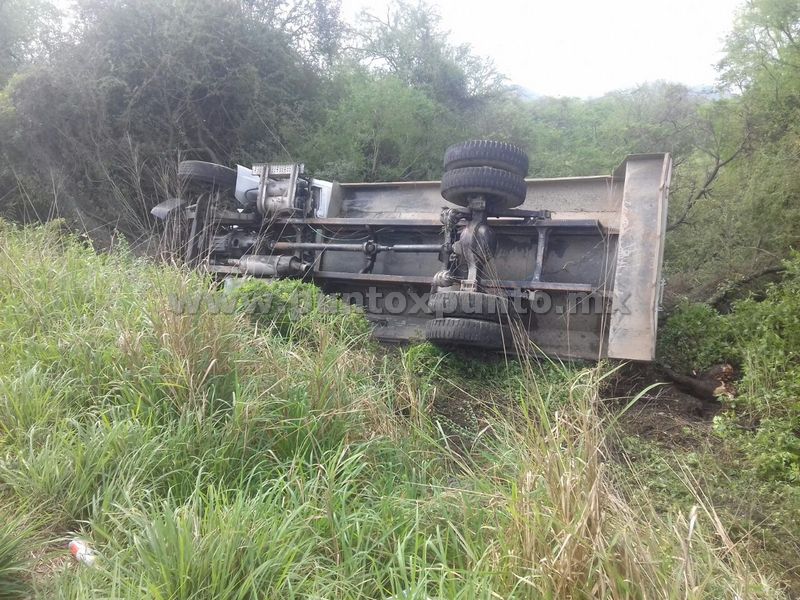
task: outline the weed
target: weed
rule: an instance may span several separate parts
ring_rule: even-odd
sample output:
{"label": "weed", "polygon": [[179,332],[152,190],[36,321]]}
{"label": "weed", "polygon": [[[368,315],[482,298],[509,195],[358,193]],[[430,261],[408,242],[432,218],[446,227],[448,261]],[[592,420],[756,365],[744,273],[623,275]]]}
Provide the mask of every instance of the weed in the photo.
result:
{"label": "weed", "polygon": [[[529,357],[490,364],[445,354],[427,344],[378,354],[366,343],[363,315],[287,319],[282,307],[265,322],[206,308],[185,315],[169,309],[169,294],[219,294],[204,277],[140,261],[125,251],[101,256],[52,228],[21,229],[3,226],[0,231],[0,494],[13,516],[11,531],[24,531],[19,522],[35,523],[30,535],[22,536],[37,554],[77,532],[98,551],[97,568],[50,569],[42,575],[20,562],[17,545],[1,556],[13,581],[29,582],[35,596],[71,598],[238,598],[289,597],[359,598],[724,597],[777,597],[775,584],[729,543],[712,510],[699,500],[695,511],[667,519],[627,504],[607,474],[606,425],[597,414],[598,388],[609,367],[540,363]],[[435,403],[455,390],[476,407],[469,444],[455,447],[436,414]],[[258,294],[278,286],[254,282],[241,293]]]}
{"label": "weed", "polygon": [[29,579],[26,573],[29,566],[24,556],[25,547],[28,542],[29,530],[19,518],[13,518],[6,514],[2,514],[2,522],[0,522],[0,600],[12,600],[25,598],[29,592]]}

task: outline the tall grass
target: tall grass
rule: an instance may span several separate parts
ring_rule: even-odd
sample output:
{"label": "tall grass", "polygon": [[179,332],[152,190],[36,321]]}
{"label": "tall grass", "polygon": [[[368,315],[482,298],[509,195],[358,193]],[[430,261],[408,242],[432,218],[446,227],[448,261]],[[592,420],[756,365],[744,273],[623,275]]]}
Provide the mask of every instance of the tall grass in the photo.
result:
{"label": "tall grass", "polygon": [[28,566],[25,554],[25,546],[28,541],[29,531],[28,526],[21,520],[3,512],[0,512],[0,552],[0,600],[14,600],[26,597],[29,591],[28,578],[25,573]]}
{"label": "tall grass", "polygon": [[[37,597],[198,599],[203,598],[635,598],[780,597],[779,591],[729,544],[708,506],[675,521],[630,507],[606,477],[605,425],[597,415],[598,385],[605,368],[542,367],[528,358],[515,363],[514,377],[503,380],[509,401],[484,414],[469,446],[452,444],[431,408],[459,367],[451,357],[438,355],[431,363],[419,360],[420,348],[374,352],[357,326],[352,333],[305,319],[302,330],[288,336],[246,316],[201,309],[195,315],[172,312],[169,294],[220,293],[203,276],[138,260],[123,249],[101,256],[53,226],[20,230],[5,224],[0,225],[0,499],[20,521],[37,523],[26,544],[35,561],[17,564]],[[86,538],[99,553],[96,569],[60,560],[64,540],[75,534]],[[459,379],[466,395],[483,395]]]}

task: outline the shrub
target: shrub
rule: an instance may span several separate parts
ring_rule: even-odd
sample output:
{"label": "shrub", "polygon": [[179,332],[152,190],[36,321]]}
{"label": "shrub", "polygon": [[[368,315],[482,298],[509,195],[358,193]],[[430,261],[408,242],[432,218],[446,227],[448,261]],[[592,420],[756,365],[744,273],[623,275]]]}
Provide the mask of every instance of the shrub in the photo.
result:
{"label": "shrub", "polygon": [[659,332],[658,343],[658,352],[659,360],[676,371],[688,373],[695,371],[702,371],[718,363],[737,360],[733,342],[733,328],[729,318],[720,314],[705,303],[681,303]]}
{"label": "shrub", "polygon": [[719,362],[735,362],[741,366],[742,376],[736,397],[723,399],[728,411],[715,419],[715,432],[731,441],[748,455],[751,464],[765,479],[776,479],[800,483],[800,349],[800,254],[796,254],[784,264],[785,274],[783,280],[767,287],[762,301],[751,298],[735,303],[731,314],[723,315],[704,303],[682,303],[664,326],[659,335],[659,357],[667,366],[682,372],[701,371]]}
{"label": "shrub", "polygon": [[734,331],[737,350],[742,358],[743,376],[739,386],[741,394],[727,403],[734,413],[717,421],[717,430],[728,437],[734,438],[744,446],[759,470],[765,477],[782,479],[800,483],[800,257],[796,254],[784,264],[786,271],[782,281],[769,286],[762,301],[748,299],[736,304],[730,319],[730,327]]}
{"label": "shrub", "polygon": [[361,309],[347,304],[338,297],[324,294],[316,285],[292,279],[269,280],[259,279],[251,279],[234,289],[233,293],[238,309],[251,315],[256,322],[266,326],[279,335],[288,338],[303,338],[310,342],[319,332],[321,328],[333,333],[338,339],[345,340],[356,338],[366,338],[370,331],[370,325]]}

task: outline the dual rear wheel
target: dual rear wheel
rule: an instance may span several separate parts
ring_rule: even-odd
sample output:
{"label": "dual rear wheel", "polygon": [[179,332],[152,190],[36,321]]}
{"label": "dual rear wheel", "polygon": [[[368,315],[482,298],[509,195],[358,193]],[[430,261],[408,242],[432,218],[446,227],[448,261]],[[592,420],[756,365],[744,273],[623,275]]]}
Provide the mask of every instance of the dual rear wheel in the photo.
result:
{"label": "dual rear wheel", "polygon": [[479,195],[485,198],[487,205],[487,213],[491,214],[492,210],[500,210],[518,207],[525,201],[527,187],[523,178],[527,175],[529,164],[527,153],[515,146],[504,142],[484,140],[473,140],[451,146],[446,150],[444,160],[444,172],[441,182],[441,193],[446,200],[460,206],[468,206],[471,198]]}
{"label": "dual rear wheel", "polygon": [[425,335],[426,340],[443,347],[462,346],[482,348],[489,350],[513,350],[521,340],[515,340],[515,332],[520,333],[524,330],[513,325],[521,322],[508,298],[487,293],[458,291],[445,291],[433,294],[429,301],[429,306],[434,314],[434,318],[426,324]]}
{"label": "dual rear wheel", "polygon": [[[508,143],[484,140],[473,140],[454,145],[445,150],[444,171],[441,182],[441,194],[447,201],[466,208],[472,199],[481,196],[485,201],[487,215],[520,206],[525,200],[527,188],[524,178],[528,173],[529,159],[524,151]],[[513,349],[515,344],[511,323],[517,321],[511,305],[506,297],[481,292],[446,291],[434,293],[428,302],[436,317],[426,324],[425,336],[428,341],[441,346],[467,346],[495,350]]]}

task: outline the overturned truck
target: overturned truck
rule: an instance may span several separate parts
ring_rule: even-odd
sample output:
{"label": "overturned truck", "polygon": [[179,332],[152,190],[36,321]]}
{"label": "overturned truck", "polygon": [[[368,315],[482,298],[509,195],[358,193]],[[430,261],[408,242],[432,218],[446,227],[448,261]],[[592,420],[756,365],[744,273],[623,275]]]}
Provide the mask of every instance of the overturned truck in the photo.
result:
{"label": "overturned truck", "polygon": [[663,285],[661,274],[671,162],[668,154],[629,155],[609,176],[527,179],[528,159],[522,150],[506,143],[480,140],[460,143],[446,150],[442,180],[376,183],[335,183],[307,177],[302,164],[262,164],[234,169],[198,161],[183,161],[179,166],[182,194],[155,207],[152,214],[168,222],[173,236],[177,233],[186,262],[224,276],[299,277],[363,306],[378,340],[398,342],[423,338],[437,344],[514,351],[522,345],[542,353],[565,358],[653,360],[658,312]]}

